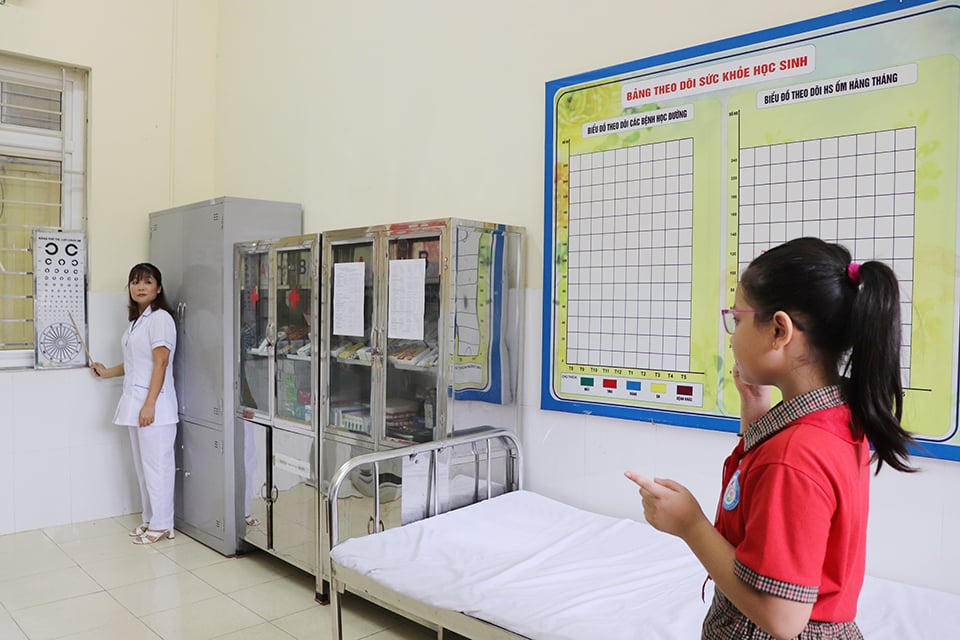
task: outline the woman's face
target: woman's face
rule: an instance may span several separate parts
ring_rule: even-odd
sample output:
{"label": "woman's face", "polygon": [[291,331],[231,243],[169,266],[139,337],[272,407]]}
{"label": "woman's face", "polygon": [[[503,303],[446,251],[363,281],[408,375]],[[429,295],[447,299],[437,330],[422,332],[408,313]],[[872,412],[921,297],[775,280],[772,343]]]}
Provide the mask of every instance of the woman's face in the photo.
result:
{"label": "woman's face", "polygon": [[160,292],[160,288],[154,278],[148,274],[143,274],[129,283],[129,293],[132,300],[137,304],[140,311],[142,312],[155,301]]}

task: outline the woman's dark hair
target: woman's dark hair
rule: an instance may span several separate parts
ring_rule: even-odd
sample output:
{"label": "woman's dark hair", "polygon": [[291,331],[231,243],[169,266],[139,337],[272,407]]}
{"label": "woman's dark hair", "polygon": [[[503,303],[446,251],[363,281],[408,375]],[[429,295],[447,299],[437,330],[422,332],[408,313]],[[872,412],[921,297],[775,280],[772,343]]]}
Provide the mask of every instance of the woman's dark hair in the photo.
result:
{"label": "woman's dark hair", "polygon": [[131,268],[128,278],[128,321],[135,321],[140,315],[139,306],[129,293],[129,284],[137,282],[146,276],[153,278],[157,285],[159,290],[157,297],[151,304],[151,310],[163,309],[172,315],[174,314],[166,299],[162,281],[162,276],[160,271],[155,265],[148,263],[139,263]]}
{"label": "woman's dark hair", "polygon": [[841,245],[827,243],[817,238],[806,237],[789,241],[762,254],[752,261],[740,278],[740,287],[757,312],[756,321],[769,321],[777,310],[787,312],[828,367],[833,367],[845,376],[841,386],[844,398],[851,410],[854,433],[863,432],[872,445],[878,473],[884,462],[900,471],[915,471],[908,463],[909,446],[914,439],[901,425],[903,401],[900,362],[902,332],[898,281],[892,270],[883,262],[871,261],[851,266],[851,254]]}

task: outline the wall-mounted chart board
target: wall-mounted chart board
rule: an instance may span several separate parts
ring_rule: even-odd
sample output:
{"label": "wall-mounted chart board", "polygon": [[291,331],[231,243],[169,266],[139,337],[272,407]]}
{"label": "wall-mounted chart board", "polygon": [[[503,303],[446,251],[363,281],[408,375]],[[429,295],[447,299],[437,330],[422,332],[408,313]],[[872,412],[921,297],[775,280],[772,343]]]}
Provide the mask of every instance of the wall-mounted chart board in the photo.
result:
{"label": "wall-mounted chart board", "polygon": [[738,430],[738,397],[731,375],[733,360],[718,312],[732,306],[739,274],[758,253],[795,237],[814,236],[846,245],[857,261],[882,260],[892,267],[900,279],[904,323],[902,363],[906,391],[904,424],[919,438],[918,454],[960,460],[957,401],[960,306],[958,219],[958,162],[960,107],[960,3],[941,0],[885,2],[552,81],[546,85],[545,225],[542,408],[728,431]]}
{"label": "wall-mounted chart board", "polygon": [[35,368],[63,368],[87,366],[88,357],[86,353],[86,264],[85,235],[81,232],[68,232],[35,230],[33,243],[34,273]]}

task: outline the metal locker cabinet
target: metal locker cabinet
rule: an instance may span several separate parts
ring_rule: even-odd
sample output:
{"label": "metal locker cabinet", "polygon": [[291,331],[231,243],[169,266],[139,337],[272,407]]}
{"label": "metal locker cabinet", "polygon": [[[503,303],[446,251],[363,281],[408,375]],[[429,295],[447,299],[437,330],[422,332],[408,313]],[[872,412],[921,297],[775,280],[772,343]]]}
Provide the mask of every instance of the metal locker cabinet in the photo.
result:
{"label": "metal locker cabinet", "polygon": [[196,423],[181,421],[179,426],[176,449],[177,457],[177,483],[175,493],[175,512],[182,515],[183,520],[192,524],[218,539],[223,540],[226,526],[223,515],[224,481],[221,471],[222,465],[215,465],[210,462],[224,456],[223,433]]}
{"label": "metal locker cabinet", "polygon": [[198,210],[185,219],[184,250],[183,280],[179,289],[177,358],[181,359],[182,371],[187,372],[190,382],[181,392],[183,415],[192,421],[223,429],[222,406],[224,396],[223,359],[225,326],[223,321],[224,311],[221,301],[224,278],[223,251],[224,206],[219,203]]}
{"label": "metal locker cabinet", "polygon": [[[174,311],[174,319],[179,316],[179,304],[176,298],[181,287],[183,272],[183,216],[177,211],[150,215],[150,260],[155,263],[160,262],[159,267],[163,277],[163,284],[167,299]],[[183,361],[178,357],[180,353],[175,353],[173,368],[175,381],[182,379]],[[180,384],[175,384],[178,398],[178,412],[183,414],[183,389]]]}
{"label": "metal locker cabinet", "polygon": [[174,376],[180,402],[180,423],[175,521],[176,528],[225,555],[236,554],[243,525],[245,492],[243,485],[237,486],[237,471],[244,463],[243,439],[236,434],[243,427],[234,419],[233,244],[262,238],[298,234],[301,230],[301,208],[299,204],[224,197],[150,213],[150,260],[163,272],[165,290],[178,324],[178,346],[174,359]]}

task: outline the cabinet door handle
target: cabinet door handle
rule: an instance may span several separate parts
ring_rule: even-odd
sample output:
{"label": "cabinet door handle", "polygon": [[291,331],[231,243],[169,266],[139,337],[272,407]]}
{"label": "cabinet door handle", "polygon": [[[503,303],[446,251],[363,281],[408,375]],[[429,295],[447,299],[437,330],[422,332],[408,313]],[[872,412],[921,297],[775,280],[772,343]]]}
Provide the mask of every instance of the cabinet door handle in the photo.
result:
{"label": "cabinet door handle", "polygon": [[266,501],[268,500],[266,493],[267,486],[266,483],[263,483],[260,489],[260,498]]}
{"label": "cabinet door handle", "polygon": [[185,471],[184,474],[184,478],[187,478],[191,476],[191,472],[187,471]]}

